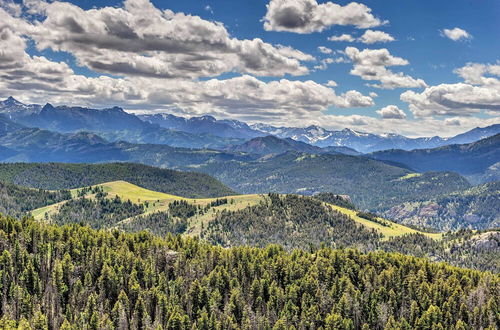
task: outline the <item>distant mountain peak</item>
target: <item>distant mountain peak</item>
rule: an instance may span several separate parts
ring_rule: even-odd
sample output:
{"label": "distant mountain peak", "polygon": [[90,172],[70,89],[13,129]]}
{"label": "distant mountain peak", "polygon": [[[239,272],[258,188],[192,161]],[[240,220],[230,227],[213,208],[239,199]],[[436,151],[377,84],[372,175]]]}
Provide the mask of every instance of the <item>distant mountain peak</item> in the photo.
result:
{"label": "distant mountain peak", "polygon": [[23,103],[14,98],[15,97],[10,96],[2,103],[5,105],[9,106],[18,105],[22,105]]}
{"label": "distant mountain peak", "polygon": [[208,115],[206,115],[199,117],[194,117],[190,119],[197,120],[195,119],[206,121],[215,122],[216,120],[216,118],[212,116]]}

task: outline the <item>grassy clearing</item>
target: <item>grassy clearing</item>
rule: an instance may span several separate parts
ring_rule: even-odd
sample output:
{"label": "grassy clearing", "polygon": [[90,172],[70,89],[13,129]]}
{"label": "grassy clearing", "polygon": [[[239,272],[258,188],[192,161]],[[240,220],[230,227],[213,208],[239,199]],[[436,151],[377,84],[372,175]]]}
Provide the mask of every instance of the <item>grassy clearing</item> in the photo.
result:
{"label": "grassy clearing", "polygon": [[421,176],[423,174],[419,173],[409,173],[402,177],[398,178],[399,181],[400,179],[400,181],[409,179]]}
{"label": "grassy clearing", "polygon": [[419,231],[384,219],[381,219],[391,225],[389,226],[385,226],[375,222],[360,217],[356,215],[357,211],[352,210],[338,206],[329,204],[331,206],[336,210],[351,217],[355,221],[369,228],[375,229],[384,236],[383,240],[386,240],[392,237],[401,236],[406,234],[419,233],[434,239],[441,239],[442,234],[438,233],[428,233]]}
{"label": "grassy clearing", "polygon": [[[176,200],[184,200],[191,204],[205,206],[216,200],[218,198],[191,199],[154,191],[146,189],[124,181],[115,181],[97,185],[103,188],[110,198],[118,196],[123,200],[129,200],[135,203],[143,203],[148,202],[147,207],[143,215],[153,212],[162,211],[168,211],[169,204]],[[252,194],[250,195],[239,195],[223,197],[228,199],[228,203],[220,206],[212,207],[205,214],[192,217],[188,220],[189,224],[187,234],[195,236],[200,234],[202,226],[206,226],[211,220],[215,218],[216,214],[224,210],[231,211],[236,211],[258,204],[264,197],[264,195]],[[385,220],[391,226],[384,226],[378,223],[357,216],[355,211],[334,205],[328,204],[338,211],[349,216],[355,221],[366,227],[375,229],[384,236],[384,240],[397,236],[412,233],[421,233],[434,239],[441,239],[441,234],[426,233],[395,223]],[[31,212],[36,220],[43,220],[45,217],[45,213],[51,214],[57,212],[59,208],[65,201],[59,203],[40,208]],[[73,198],[77,198],[78,189],[71,190]],[[123,220],[123,222],[127,222],[134,221],[134,217]],[[406,177],[420,175],[416,173],[406,175]],[[89,195],[85,198],[93,198],[93,195]]]}

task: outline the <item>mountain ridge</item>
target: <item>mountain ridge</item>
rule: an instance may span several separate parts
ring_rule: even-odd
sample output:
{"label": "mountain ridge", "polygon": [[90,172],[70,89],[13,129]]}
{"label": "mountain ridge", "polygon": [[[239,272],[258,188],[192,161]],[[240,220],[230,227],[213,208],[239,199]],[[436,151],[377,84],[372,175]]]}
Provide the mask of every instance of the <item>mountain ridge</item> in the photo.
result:
{"label": "mountain ridge", "polygon": [[361,132],[346,128],[338,131],[325,129],[316,125],[305,127],[278,127],[261,123],[249,125],[242,121],[227,119],[219,120],[209,115],[187,118],[165,113],[136,115],[125,111],[118,107],[103,109],[95,109],[79,107],[59,106],[55,107],[47,103],[44,107],[38,105],[26,105],[10,97],[4,101],[0,101],[0,112],[17,122],[29,126],[64,132],[80,130],[95,131],[112,141],[125,140],[136,143],[159,143],[182,147],[206,147],[223,149],[231,145],[241,144],[250,139],[270,135],[274,135],[280,138],[289,138],[318,147],[326,147],[345,146],[364,153],[390,149],[400,149],[407,150],[431,148],[457,143],[468,143],[500,133],[500,123],[484,127],[478,127],[450,138],[442,138],[438,136],[413,138],[393,133],[376,134]]}

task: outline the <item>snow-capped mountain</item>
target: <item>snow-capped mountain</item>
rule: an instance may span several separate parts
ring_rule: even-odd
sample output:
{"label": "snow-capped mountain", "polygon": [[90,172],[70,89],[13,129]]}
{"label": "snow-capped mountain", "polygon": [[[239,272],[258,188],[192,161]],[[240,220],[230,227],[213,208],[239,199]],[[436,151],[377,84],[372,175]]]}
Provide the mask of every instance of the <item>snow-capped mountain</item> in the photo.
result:
{"label": "snow-capped mountain", "polygon": [[366,153],[383,150],[392,149],[412,150],[414,149],[433,148],[450,144],[469,143],[487,137],[494,135],[500,132],[500,124],[490,126],[483,128],[476,128],[470,131],[451,138],[443,138],[436,136],[432,137],[410,138],[398,134],[390,133],[380,134],[380,135],[356,131],[348,128],[338,131],[331,131],[318,126],[310,126],[305,128],[275,127],[270,125],[260,124],[256,124],[249,126],[254,129],[269,134],[275,135],[282,138],[291,138],[295,140],[305,142],[319,147],[338,146],[344,146]]}
{"label": "snow-capped mountain", "polygon": [[39,113],[43,106],[36,104],[25,104],[17,100],[11,96],[4,100],[0,102],[0,114],[2,114],[8,118],[13,119],[26,116],[33,114]]}
{"label": "snow-capped mountain", "polygon": [[[10,97],[0,103],[0,114],[13,121],[24,125],[65,132],[70,131],[86,130],[102,132],[123,132],[106,137],[112,140],[117,139],[130,139],[130,133],[122,133],[127,131],[140,132],[134,135],[133,142],[150,143],[158,143],[162,141],[172,145],[172,134],[176,133],[176,144],[187,136],[196,136],[197,143],[193,144],[187,142],[179,145],[190,147],[197,147],[199,142],[210,137],[218,141],[215,145],[242,143],[246,140],[271,135],[284,139],[288,138],[322,148],[329,147],[348,147],[363,153],[368,153],[382,150],[393,149],[411,150],[416,149],[433,148],[453,144],[470,143],[500,133],[500,124],[493,125],[482,128],[477,128],[450,138],[433,137],[409,138],[398,134],[388,133],[380,135],[357,131],[347,128],[340,130],[330,130],[314,125],[303,128],[299,127],[278,127],[262,123],[249,125],[242,121],[225,119],[220,120],[208,115],[198,117],[186,118],[170,114],[153,114],[136,116],[117,107],[102,110],[62,106],[54,107],[49,104],[43,107],[35,104],[24,104]],[[144,138],[145,133],[149,134],[149,138]],[[170,137],[165,140],[164,136]]]}

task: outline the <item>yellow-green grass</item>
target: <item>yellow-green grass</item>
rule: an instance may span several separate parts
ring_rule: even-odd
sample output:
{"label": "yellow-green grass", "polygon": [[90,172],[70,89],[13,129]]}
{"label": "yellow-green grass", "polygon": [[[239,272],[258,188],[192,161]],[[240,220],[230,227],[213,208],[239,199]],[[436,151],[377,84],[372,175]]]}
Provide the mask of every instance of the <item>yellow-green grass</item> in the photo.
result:
{"label": "yellow-green grass", "polygon": [[385,219],[380,220],[390,225],[386,226],[383,225],[358,216],[357,211],[330,204],[328,204],[336,210],[351,217],[355,221],[371,229],[374,229],[378,232],[383,235],[383,240],[387,240],[390,238],[407,234],[420,233],[430,238],[440,240],[443,234],[437,233],[428,233],[416,230],[405,226],[400,224],[395,223]]}
{"label": "yellow-green grass", "polygon": [[[123,200],[129,200],[135,203],[141,203],[148,202],[145,211],[142,215],[146,215],[152,212],[163,211],[168,211],[169,204],[176,200],[184,200],[192,205],[206,206],[218,198],[208,198],[195,199],[185,198],[165,193],[149,190],[124,181],[115,181],[96,185],[103,188],[110,198],[118,196]],[[217,211],[227,210],[228,211],[236,211],[258,204],[264,197],[264,195],[254,194],[248,195],[239,195],[220,197],[219,198],[228,198],[228,203],[215,207],[211,207],[204,215],[197,215],[189,219],[187,235],[199,235],[202,227],[215,218]],[[397,236],[413,233],[421,233],[433,239],[440,239],[442,235],[440,234],[422,232],[381,218],[391,226],[384,226],[380,224],[360,217],[356,215],[356,211],[334,205],[328,204],[338,211],[351,217],[356,222],[368,228],[374,229],[383,235],[384,240]],[[59,207],[67,201],[58,203],[37,209],[31,212],[35,219],[44,220],[45,213],[52,214],[57,212]],[[71,190],[73,198],[77,198],[78,189]],[[127,222],[134,221],[135,217],[123,220],[122,222]],[[87,195],[86,198],[94,198],[94,195]]]}
{"label": "yellow-green grass", "polygon": [[[228,211],[237,211],[257,204],[263,199],[263,195],[252,194],[250,195],[239,195],[220,197],[218,199],[227,198],[228,202],[227,204],[211,207],[207,212],[201,215],[196,215],[188,219],[188,228],[185,234],[195,236],[200,234],[202,226],[206,226],[209,222],[215,218],[217,211],[227,210]],[[168,211],[169,204],[176,199],[169,198],[161,200],[155,200],[144,213],[138,216],[146,215],[153,212],[164,211]],[[205,206],[216,200],[218,198],[209,198],[195,199],[183,198],[174,196],[179,200],[180,199],[184,200],[189,203],[198,206]],[[125,219],[120,222],[133,222],[137,216]]]}
{"label": "yellow-green grass", "polygon": [[57,203],[53,204],[43,207],[31,211],[32,216],[37,220],[44,220],[45,218],[45,214],[51,215],[57,213],[57,212],[59,208],[62,204],[66,203],[66,201],[64,201]]}
{"label": "yellow-green grass", "polygon": [[410,179],[416,177],[418,177],[422,175],[421,173],[409,173],[402,177],[398,178],[398,180],[405,180]]}

